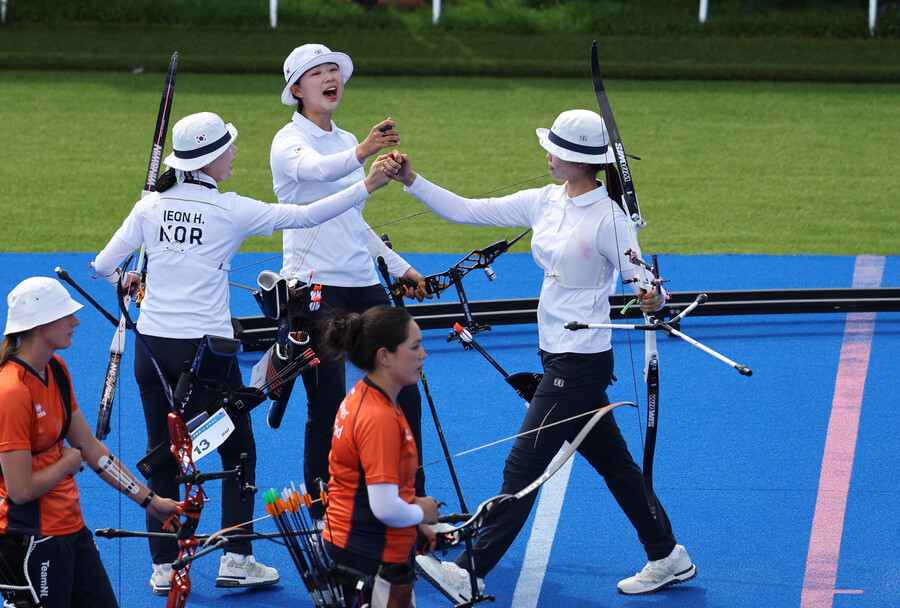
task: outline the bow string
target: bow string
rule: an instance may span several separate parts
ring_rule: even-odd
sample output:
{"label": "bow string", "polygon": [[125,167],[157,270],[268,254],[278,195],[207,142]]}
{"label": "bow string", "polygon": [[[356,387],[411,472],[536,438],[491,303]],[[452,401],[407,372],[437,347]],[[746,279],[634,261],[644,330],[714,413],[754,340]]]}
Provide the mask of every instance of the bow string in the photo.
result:
{"label": "bow string", "polygon": [[[447,533],[458,539],[464,539],[472,536],[495,516],[499,513],[499,508],[507,503],[522,499],[538,489],[557,473],[575,453],[593,429],[607,413],[620,406],[625,405],[636,406],[630,402],[617,402],[598,409],[594,412],[568,446],[539,477],[514,494],[502,494],[494,496],[482,502],[472,514],[453,530]],[[438,521],[449,522],[459,521],[460,515],[441,516]]]}
{"label": "bow string", "polygon": [[[612,183],[612,178],[618,177],[621,188],[621,201],[628,220],[629,257],[634,267],[635,281],[641,290],[648,292],[655,288],[662,298],[668,298],[660,279],[655,255],[651,266],[639,258],[638,231],[646,226],[646,221],[642,216],[628,164],[628,159],[606,93],[600,72],[596,40],[591,48],[591,61],[592,81],[597,102],[609,136],[609,142],[615,154],[617,174],[608,171],[608,181]],[[659,359],[655,332],[649,331],[645,333],[644,380],[647,386],[647,416],[642,465],[645,489],[651,513],[657,520],[657,501],[653,487],[652,471],[658,425],[659,391]],[[644,313],[645,322],[653,324],[652,316]],[[619,238],[615,220],[613,225],[616,230],[617,249]],[[611,199],[616,198],[611,187],[610,192]],[[629,351],[633,352],[629,335]],[[618,273],[624,277],[621,266]],[[635,392],[637,397],[637,384],[635,379]]]}

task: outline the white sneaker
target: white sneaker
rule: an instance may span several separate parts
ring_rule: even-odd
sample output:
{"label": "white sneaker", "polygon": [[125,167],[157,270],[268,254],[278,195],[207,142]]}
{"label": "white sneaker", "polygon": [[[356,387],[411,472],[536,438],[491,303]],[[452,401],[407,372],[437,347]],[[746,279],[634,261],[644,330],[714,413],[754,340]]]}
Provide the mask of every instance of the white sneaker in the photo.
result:
{"label": "white sneaker", "polygon": [[252,555],[246,556],[244,564],[238,564],[229,554],[221,556],[219,573],[215,583],[215,587],[242,588],[268,586],[279,582],[280,578],[276,569],[268,567],[257,561]]}
{"label": "white sneaker", "polygon": [[162,596],[168,595],[170,588],[170,583],[173,571],[172,565],[169,563],[164,564],[153,564],[153,572],[150,578],[149,585],[152,591],[155,595]]}
{"label": "white sneaker", "polygon": [[620,593],[630,595],[646,594],[653,593],[671,585],[682,583],[695,577],[697,573],[696,568],[692,563],[684,547],[680,545],[675,546],[676,557],[668,557],[658,560],[648,562],[642,571],[633,576],[619,582],[617,588]]}
{"label": "white sneaker", "polygon": [[[420,571],[426,579],[452,601],[457,604],[471,600],[472,592],[470,575],[468,571],[459,567],[454,562],[443,562],[430,555],[418,555],[415,560]],[[483,579],[477,578],[479,592],[484,589]]]}

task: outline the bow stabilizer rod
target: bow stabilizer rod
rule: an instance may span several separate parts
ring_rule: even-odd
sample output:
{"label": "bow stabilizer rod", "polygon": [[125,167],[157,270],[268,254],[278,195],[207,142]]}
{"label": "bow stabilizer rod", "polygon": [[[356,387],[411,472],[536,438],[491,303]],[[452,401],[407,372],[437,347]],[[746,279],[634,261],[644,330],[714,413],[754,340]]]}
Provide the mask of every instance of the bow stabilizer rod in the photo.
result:
{"label": "bow stabilizer rod", "polygon": [[706,302],[708,298],[706,294],[700,293],[691,304],[668,322],[653,318],[653,322],[645,324],[588,323],[576,321],[569,322],[564,325],[565,329],[573,331],[585,329],[598,329],[629,330],[653,332],[662,330],[668,334],[679,338],[737,370],[741,374],[745,376],[752,376],[752,370],[747,366],[736,362],[676,329],[673,325],[677,323],[698,306]]}
{"label": "bow stabilizer rod", "polygon": [[115,326],[118,326],[119,322],[116,318],[104,308],[93,298],[78,285],[65,270],[60,267],[56,267],[55,272],[60,279],[64,281],[72,287],[92,305],[108,320]]}

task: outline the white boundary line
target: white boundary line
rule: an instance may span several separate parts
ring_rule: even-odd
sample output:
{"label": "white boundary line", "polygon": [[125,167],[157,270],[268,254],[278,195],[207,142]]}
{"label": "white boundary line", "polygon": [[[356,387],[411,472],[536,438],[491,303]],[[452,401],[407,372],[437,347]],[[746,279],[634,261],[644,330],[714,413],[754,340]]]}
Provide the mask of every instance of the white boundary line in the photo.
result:
{"label": "white boundary line", "polygon": [[[555,536],[571,470],[575,458],[572,458],[560,468],[556,475],[545,484],[540,494],[531,532],[511,605],[517,608],[537,608],[540,594]],[[566,445],[560,451],[564,450]]]}

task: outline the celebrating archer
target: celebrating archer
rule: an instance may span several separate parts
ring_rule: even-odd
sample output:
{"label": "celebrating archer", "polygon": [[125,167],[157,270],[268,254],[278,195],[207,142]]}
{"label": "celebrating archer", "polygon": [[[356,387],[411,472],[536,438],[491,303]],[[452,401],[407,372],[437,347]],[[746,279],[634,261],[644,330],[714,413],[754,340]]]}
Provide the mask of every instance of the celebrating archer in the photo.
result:
{"label": "celebrating archer", "polygon": [[[167,416],[174,406],[163,381],[173,384],[194,358],[203,335],[234,337],[229,306],[228,275],[231,260],[246,237],[253,235],[270,235],[274,230],[315,226],[366,200],[370,193],[390,182],[382,170],[383,158],[376,159],[368,177],[304,207],[268,204],[232,193],[219,193],[218,184],[232,176],[238,130],[213,113],[205,112],[183,117],[173,128],[173,152],[163,161],[170,167],[157,181],[157,191],[140,200],[93,264],[98,273],[112,283],[119,281],[119,262],[144,243],[148,257],[147,288],[137,325],[150,347],[135,349],[135,374],[140,391],[148,434],[148,450],[169,439]],[[273,584],[280,580],[277,571],[254,560],[249,540],[229,544],[229,553],[221,558],[217,587],[252,587]],[[234,421],[235,430],[218,449],[225,469],[234,469],[247,453],[246,483],[255,484],[256,447],[248,415]],[[153,567],[150,585],[155,594],[169,594],[172,567],[179,549],[174,539],[150,538]],[[229,527],[252,519],[254,506],[252,494],[245,499],[240,484],[233,480],[223,483],[222,527]],[[156,471],[148,482],[159,495],[175,498],[178,493],[176,462],[170,459],[169,466]],[[233,366],[227,382],[231,389],[242,386],[239,366]],[[135,275],[129,272],[122,280],[126,287]],[[157,374],[156,367],[161,367],[165,381]],[[161,358],[153,362],[149,350]],[[185,411],[187,418],[198,412]],[[252,533],[252,525],[243,529]]]}
{"label": "celebrating archer", "polygon": [[[538,140],[545,151],[551,177],[566,183],[525,190],[502,198],[466,199],[427,181],[412,170],[410,157],[394,152],[385,169],[406,186],[407,191],[445,220],[468,225],[532,226],[532,255],[545,274],[538,307],[539,342],[544,374],[520,428],[522,434],[567,418],[572,421],[517,438],[506,461],[501,494],[515,494],[543,472],[564,442],[585,424],[584,418],[571,418],[609,404],[606,391],[614,372],[610,330],[589,333],[567,331],[563,325],[572,319],[610,319],[609,297],[617,268],[625,280],[635,277],[634,266],[623,252],[629,248],[638,250],[637,243],[628,243],[628,219],[596,176],[615,162],[606,127],[600,115],[586,110],[572,110],[561,113],[550,129],[537,129]],[[578,450],[604,479],[618,503],[635,528],[649,559],[642,572],[617,584],[623,594],[647,594],[694,577],[696,570],[683,546],[677,544],[665,512],[654,495],[648,502],[641,469],[635,464],[612,414],[606,415]],[[474,542],[472,557],[464,552],[451,564],[426,555],[416,558],[428,578],[455,602],[470,600],[471,584],[463,569],[473,557],[476,577],[482,578],[495,567],[524,525],[536,498],[532,492],[487,524]],[[632,283],[645,313],[656,312],[666,301],[653,288],[645,292]]]}
{"label": "celebrating archer", "polygon": [[[342,102],[346,85],[353,72],[353,62],[349,56],[320,44],[305,44],[293,50],[285,60],[283,74],[286,82],[281,94],[282,103],[295,109],[290,120],[274,137],[270,155],[274,192],[284,207],[305,206],[319,197],[334,193],[362,179],[368,158],[398,143],[400,135],[396,123],[389,118],[375,124],[361,143],[353,134],[338,127],[332,118]],[[389,303],[372,263],[382,256],[392,273],[420,284],[424,277],[381,241],[363,220],[363,203],[312,229],[283,231],[283,277],[305,280],[314,272],[314,282],[322,285],[320,310],[308,314],[302,299],[292,298],[288,306],[293,331],[301,330],[306,313],[313,326],[326,319],[329,309],[361,313],[374,306]],[[308,489],[315,487],[316,479],[327,481],[332,425],[340,403],[346,392],[345,363],[342,359],[321,361],[315,372],[302,375],[308,403],[304,447],[304,475]],[[421,397],[415,384],[401,390],[398,402],[411,426],[417,445],[421,448]],[[318,331],[310,334],[310,347],[317,353],[322,344]],[[420,468],[416,485],[418,495],[424,495],[424,474]],[[321,505],[314,504],[310,513],[316,518],[322,518]],[[413,292],[420,302],[425,295],[423,289]]]}

